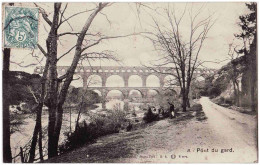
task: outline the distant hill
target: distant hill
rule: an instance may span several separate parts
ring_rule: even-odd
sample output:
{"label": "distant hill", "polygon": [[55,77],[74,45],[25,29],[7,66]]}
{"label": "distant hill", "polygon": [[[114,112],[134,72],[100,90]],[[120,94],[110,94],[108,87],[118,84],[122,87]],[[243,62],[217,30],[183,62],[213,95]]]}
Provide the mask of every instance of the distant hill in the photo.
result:
{"label": "distant hill", "polygon": [[9,78],[9,84],[10,86],[9,90],[10,98],[9,100],[11,105],[18,105],[22,102],[26,102],[32,105],[36,103],[33,96],[31,92],[35,93],[35,95],[38,95],[40,84],[40,82],[41,76],[37,74],[30,74],[25,72],[17,71],[10,71]]}
{"label": "distant hill", "polygon": [[[10,71],[9,78],[9,84],[10,86],[9,90],[10,98],[9,96],[10,105],[19,105],[22,103],[26,103],[26,105],[27,109],[31,110],[33,106],[37,104],[33,95],[33,94],[37,97],[39,96],[41,88],[41,76],[38,74],[30,74],[25,72],[17,71]],[[83,100],[83,101],[86,106],[88,105],[92,105],[96,103],[99,103],[101,99],[97,93],[93,91],[89,91],[85,89],[81,88],[76,88],[72,86],[70,86],[65,104],[65,106],[78,104]]]}

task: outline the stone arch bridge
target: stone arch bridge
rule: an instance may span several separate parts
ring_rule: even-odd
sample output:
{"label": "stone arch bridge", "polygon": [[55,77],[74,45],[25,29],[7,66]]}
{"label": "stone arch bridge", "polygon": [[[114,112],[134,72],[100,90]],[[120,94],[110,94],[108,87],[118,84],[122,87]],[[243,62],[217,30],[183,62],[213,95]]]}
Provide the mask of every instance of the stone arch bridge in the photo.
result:
{"label": "stone arch bridge", "polygon": [[[149,90],[155,90],[158,94],[162,94],[165,90],[170,88],[165,86],[165,77],[170,76],[169,71],[172,71],[170,67],[152,68],[143,67],[115,66],[101,66],[103,67],[97,66],[78,66],[75,71],[75,75],[79,75],[83,81],[83,87],[92,90],[98,90],[101,94],[104,101],[102,103],[102,107],[105,108],[105,99],[109,91],[113,90],[117,90],[122,92],[124,99],[128,99],[129,94],[131,90],[136,90],[140,92],[143,98],[146,98]],[[114,75],[120,76],[124,82],[124,87],[110,87],[106,86],[107,79]],[[88,86],[88,78],[94,75],[101,77],[101,86],[97,87],[92,87]],[[139,87],[133,87],[129,86],[128,82],[129,78],[134,75],[136,75],[140,77],[142,81],[142,85]],[[196,69],[194,77],[198,77],[201,76],[205,77],[205,75],[213,74],[216,70],[208,69]],[[152,75],[155,76],[159,79],[159,86],[153,87],[147,85],[147,78]],[[70,66],[57,66],[58,75],[64,75],[69,67]],[[34,73],[42,74],[43,70],[43,67],[35,67]],[[180,87],[176,86],[171,87],[171,89],[178,93],[180,92]]]}

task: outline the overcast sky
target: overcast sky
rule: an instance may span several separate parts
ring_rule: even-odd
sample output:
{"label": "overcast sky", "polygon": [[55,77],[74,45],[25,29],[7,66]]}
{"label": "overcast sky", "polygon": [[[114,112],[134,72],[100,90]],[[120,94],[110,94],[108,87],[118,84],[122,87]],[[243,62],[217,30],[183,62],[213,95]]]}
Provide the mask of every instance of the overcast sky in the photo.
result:
{"label": "overcast sky", "polygon": [[[195,11],[203,6],[202,17],[214,13],[214,19],[216,22],[208,34],[208,38],[204,44],[199,57],[202,60],[219,60],[219,61],[223,60],[227,57],[228,45],[233,41],[235,33],[239,33],[240,29],[237,24],[239,21],[239,16],[249,12],[244,3],[237,3],[234,2],[230,3],[179,3],[171,4],[175,11],[177,16],[182,13],[182,12],[186,4],[190,8],[192,4]],[[145,7],[141,7],[139,11],[136,7],[136,4],[132,3],[114,3],[114,4],[104,9],[95,19],[89,30],[90,33],[95,33],[99,32],[103,35],[112,36],[124,35],[152,30],[151,29],[151,16],[160,20],[160,16]],[[118,58],[122,60],[121,64],[118,64],[112,61],[91,61],[91,65],[105,65],[103,66],[119,65],[138,66],[142,63],[146,63],[159,57],[150,41],[140,36],[131,36],[131,37],[112,39],[108,41],[105,41],[90,51],[112,50],[116,52]],[[59,33],[71,31],[76,32],[80,31],[91,12],[87,12],[79,15],[70,20],[70,25],[64,23],[59,30]],[[36,63],[36,60],[32,58],[29,54],[32,50],[18,49],[12,49],[11,54],[11,60],[19,63],[23,61],[22,65],[26,65],[30,63]],[[68,7],[64,15],[66,17],[81,11],[92,9],[95,7],[95,3],[69,3]],[[59,56],[70,49],[76,42],[76,37],[72,36],[65,36],[60,38],[58,52]],[[48,35],[49,26],[44,22],[43,18],[40,18],[39,27],[39,43],[45,48],[45,42]],[[59,61],[57,65],[70,65],[74,54],[74,50]],[[53,11],[53,3],[38,3],[38,5],[45,9],[51,19]],[[185,16],[181,25],[181,33],[185,36],[189,22],[189,21]],[[11,70],[23,70],[32,73],[34,67],[21,68],[14,64],[11,64]],[[166,7],[166,3],[156,3],[152,4],[144,4],[154,9],[160,7]],[[219,64],[213,63],[208,63],[204,65],[210,68],[220,68],[225,62]],[[18,3],[14,6],[35,7],[33,4],[25,3]],[[33,52],[40,57],[43,57],[38,49]],[[44,61],[40,64],[44,66]],[[64,8],[64,4],[62,4],[62,9]],[[85,65],[89,65],[86,61]]]}

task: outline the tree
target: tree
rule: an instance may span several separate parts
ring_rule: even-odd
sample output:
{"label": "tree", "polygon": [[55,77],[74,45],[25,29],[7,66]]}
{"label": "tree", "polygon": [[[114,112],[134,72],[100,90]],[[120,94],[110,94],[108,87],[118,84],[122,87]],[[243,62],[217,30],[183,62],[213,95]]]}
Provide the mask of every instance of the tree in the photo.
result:
{"label": "tree", "polygon": [[[38,104],[35,109],[37,109],[37,114],[35,127],[31,144],[30,155],[29,161],[32,162],[35,160],[35,151],[38,139],[39,147],[41,144],[41,117],[42,106],[45,105],[48,109],[49,113],[48,130],[48,157],[50,158],[58,155],[58,143],[61,129],[63,112],[63,106],[65,102],[70,84],[73,79],[74,73],[80,62],[91,59],[108,59],[117,60],[114,55],[114,52],[109,50],[103,50],[100,52],[91,49],[100,43],[104,40],[115,38],[131,36],[136,34],[117,36],[105,36],[99,32],[97,33],[89,32],[89,29],[96,16],[105,8],[113,4],[114,3],[99,3],[92,9],[76,13],[68,17],[65,16],[66,11],[68,4],[63,5],[60,3],[54,3],[53,12],[47,12],[52,14],[52,20],[45,10],[37,4],[34,5],[38,7],[43,18],[49,27],[48,34],[46,41],[46,46],[42,46],[38,43],[38,47],[46,59],[42,81],[41,94],[37,99]],[[74,56],[70,66],[64,75],[58,77],[57,70],[57,62],[65,56],[73,52],[74,50]],[[70,19],[80,14],[88,13],[86,12],[91,12],[86,21],[81,31],[77,32],[73,32],[73,27],[70,23]],[[68,35],[78,38],[77,39],[76,43],[71,46],[64,54],[59,54],[58,48],[59,46],[60,38]],[[61,32],[58,29],[66,23],[72,30],[68,32]],[[107,16],[103,12],[102,15]]]}
{"label": "tree", "polygon": [[[69,19],[77,15],[86,12],[80,12],[71,16],[67,18],[64,17],[64,13],[66,9],[68,4],[65,5],[63,11],[61,11],[61,3],[54,3],[54,12],[52,22],[48,17],[44,9],[35,4],[40,10],[44,19],[50,27],[49,35],[46,41],[46,46],[47,50],[46,52],[42,46],[38,44],[39,49],[46,58],[44,70],[41,83],[41,94],[37,101],[38,104],[35,108],[37,111],[36,123],[32,139],[30,151],[30,157],[29,162],[33,162],[35,158],[35,151],[37,139],[39,133],[39,148],[40,158],[43,159],[42,154],[42,144],[41,140],[42,136],[41,129],[41,114],[43,105],[47,106],[49,111],[48,134],[48,157],[50,158],[58,154],[58,144],[61,127],[62,123],[63,105],[65,101],[69,86],[73,78],[74,73],[77,66],[79,62],[83,56],[83,52],[88,48],[97,45],[100,41],[105,39],[109,39],[111,37],[101,38],[86,48],[82,49],[83,41],[90,26],[95,17],[103,8],[110,3],[100,3],[86,21],[85,25],[80,33],[75,33],[67,32],[69,33],[58,34],[58,29],[64,22],[68,22]],[[58,38],[65,35],[74,35],[78,37],[76,45],[74,46],[65,53],[58,58]],[[69,53],[75,49],[75,55],[71,65],[66,74],[61,77],[58,77],[57,72],[57,62],[63,57]],[[100,56],[96,58],[113,58],[108,54],[112,52],[103,52],[98,54]],[[89,55],[86,52],[84,55],[85,56]]]}
{"label": "tree", "polygon": [[[154,31],[150,33],[150,37],[146,35],[152,42],[160,57],[160,59],[153,65],[158,68],[155,72],[159,72],[162,74],[169,74],[175,77],[181,89],[182,105],[183,111],[186,111],[186,107],[189,106],[189,95],[191,83],[193,79],[193,75],[195,70],[203,63],[198,58],[204,42],[210,29],[213,26],[214,22],[212,22],[212,15],[205,17],[204,19],[201,15],[202,6],[194,15],[192,7],[190,9],[187,16],[187,5],[178,19],[173,8],[169,5],[161,12],[165,14],[161,17],[165,22],[161,23],[153,17],[154,25]],[[180,26],[183,21],[190,23],[189,28],[189,33],[187,38],[187,32],[183,30],[181,26]],[[170,66],[170,69],[165,73],[160,72],[160,66]],[[197,18],[201,17],[201,20]]]}
{"label": "tree", "polygon": [[243,68],[242,64],[241,63],[240,65],[241,61],[240,59],[244,57],[239,57],[240,54],[239,54],[236,49],[236,46],[232,46],[234,45],[232,44],[229,45],[229,50],[228,54],[230,62],[227,64],[228,68],[228,73],[229,77],[232,82],[234,91],[235,103],[237,106],[241,106],[241,99],[240,94],[241,96],[241,91],[239,83],[239,79],[241,78],[241,71]]}
{"label": "tree", "polygon": [[3,62],[4,62],[3,65],[3,161],[6,163],[11,163],[12,161],[12,157],[10,143],[10,123],[9,100],[9,91],[8,93],[9,85],[9,74],[10,56],[10,48],[5,48],[3,52],[4,57]]}
{"label": "tree", "polygon": [[[48,17],[44,9],[40,8],[43,17],[50,27],[49,33],[46,42],[46,46],[47,52],[41,45],[37,45],[47,59],[45,60],[48,65],[44,67],[48,73],[46,83],[46,96],[44,99],[44,103],[48,108],[49,113],[48,132],[48,157],[50,158],[58,155],[58,143],[61,129],[63,113],[63,106],[65,102],[69,87],[73,79],[73,76],[78,65],[82,60],[97,59],[108,59],[117,60],[114,55],[114,52],[109,50],[104,50],[100,52],[95,51],[91,53],[91,48],[99,44],[104,40],[115,38],[131,36],[132,34],[128,35],[118,36],[105,36],[100,33],[95,34],[89,33],[89,29],[93,21],[97,15],[104,8],[113,4],[111,3],[100,3],[93,9],[82,12],[76,13],[66,19],[64,15],[68,5],[67,3],[64,7],[62,11],[61,7],[61,3],[54,3],[54,9],[52,22]],[[90,12],[92,12],[87,19],[81,31],[79,32],[70,32],[58,33],[58,30],[64,22],[71,26],[69,22],[71,18],[83,13]],[[58,54],[58,42],[59,38],[66,35],[70,35],[78,38],[77,39],[76,44],[71,47],[67,52],[61,55]],[[71,64],[65,74],[58,78],[57,71],[57,62],[62,58],[71,52],[74,49],[74,56]],[[38,6],[37,4],[34,5]]]}
{"label": "tree", "polygon": [[250,95],[251,101],[251,107],[252,111],[256,111],[257,103],[257,90],[257,58],[256,50],[257,40],[257,33],[256,29],[257,25],[257,5],[256,1],[251,3],[246,3],[246,5],[250,11],[250,13],[248,14],[243,15],[239,17],[240,20],[239,25],[241,28],[242,32],[234,36],[242,40],[244,45],[242,47],[238,52],[245,55],[246,68],[242,78],[242,86],[247,87],[248,87],[248,91],[243,93]]}
{"label": "tree", "polygon": [[29,161],[31,163],[34,161],[35,157],[35,150],[37,142],[37,136],[39,136],[38,145],[39,145],[39,149],[40,159],[43,160],[42,142],[42,121],[41,123],[42,110],[44,103],[45,92],[47,75],[48,74],[49,58],[47,57],[45,66],[42,78],[41,79],[41,91],[40,98],[37,100],[35,101],[39,104],[35,107],[36,113],[36,122],[33,134],[31,145],[29,153],[30,154]]}
{"label": "tree", "polygon": [[[49,158],[58,155],[58,144],[61,127],[62,123],[63,105],[65,101],[68,89],[70,84],[73,79],[74,72],[80,60],[83,51],[88,48],[82,48],[82,44],[85,36],[91,24],[95,17],[102,9],[108,5],[108,3],[100,3],[91,15],[90,15],[81,31],[78,36],[77,42],[75,46],[75,52],[73,60],[71,65],[64,76],[65,77],[59,78],[57,76],[57,46],[58,36],[57,32],[60,25],[59,22],[59,16],[62,20],[62,15],[60,11],[61,3],[54,3],[54,11],[53,20],[51,24],[51,28],[48,37],[46,41],[47,50],[47,54],[49,58],[49,64],[50,62],[49,71],[48,85],[47,96],[48,96],[46,104],[47,104],[49,111],[48,137],[49,141],[48,142],[48,154]],[[60,82],[64,79],[63,84],[59,92],[58,86],[59,88]]]}
{"label": "tree", "polygon": [[[89,105],[97,103],[99,103],[101,99],[99,95],[96,92],[89,90],[88,89],[89,86],[97,83],[97,81],[95,81],[91,78],[88,82],[85,87],[85,89],[79,88],[74,88],[74,87],[69,91],[69,95],[68,95],[66,103],[68,103],[70,106],[72,103],[77,106],[78,112],[77,118],[75,126],[75,132],[78,131],[79,127],[79,123],[81,116],[83,110],[86,109],[86,106]],[[71,130],[71,127],[70,128]]]}

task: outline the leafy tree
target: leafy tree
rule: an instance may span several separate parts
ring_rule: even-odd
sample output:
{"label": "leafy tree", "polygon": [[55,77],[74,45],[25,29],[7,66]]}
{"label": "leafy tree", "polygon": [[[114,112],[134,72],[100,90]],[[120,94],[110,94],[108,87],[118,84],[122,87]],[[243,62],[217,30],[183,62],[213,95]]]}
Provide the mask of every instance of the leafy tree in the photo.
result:
{"label": "leafy tree", "polygon": [[31,74],[23,72],[14,71],[10,71],[9,76],[9,83],[10,85],[9,94],[12,99],[10,99],[10,105],[18,105],[22,102],[24,102],[26,103],[31,107],[35,106],[37,103],[35,99],[35,96],[38,96],[40,93],[40,91],[38,90],[40,86],[40,79],[41,79],[40,75],[34,74],[31,75]]}
{"label": "leafy tree", "polygon": [[[240,20],[239,25],[241,28],[242,32],[239,34],[234,35],[238,38],[243,39],[243,41],[249,43],[249,45],[244,45],[244,46],[248,46],[252,43],[253,39],[254,38],[256,33],[256,29],[257,9],[257,4],[256,2],[252,2],[250,3],[246,3],[246,5],[251,12],[251,13],[244,15],[240,16],[239,18]],[[242,54],[245,48],[246,50],[250,47],[245,47],[240,50]]]}
{"label": "leafy tree", "polygon": [[77,105],[82,103],[81,100],[82,100],[81,98],[83,97],[83,103],[85,108],[87,105],[91,105],[97,103],[99,103],[101,100],[100,96],[95,92],[91,90],[83,89],[81,86],[80,88],[70,87],[68,91],[68,95],[66,99],[65,106],[67,105],[68,106],[72,105],[77,106]]}
{"label": "leafy tree", "polygon": [[[248,14],[243,15],[239,17],[240,20],[239,25],[241,28],[242,32],[238,34],[235,35],[237,38],[242,40],[243,44],[242,48],[237,52],[245,55],[246,68],[242,78],[242,86],[244,91],[244,95],[249,95],[251,99],[251,107],[252,111],[256,111],[257,97],[257,61],[256,53],[257,37],[257,4],[256,2],[252,2],[250,3],[246,3],[246,5],[250,11],[250,13]],[[247,91],[244,90],[247,89]]]}

